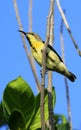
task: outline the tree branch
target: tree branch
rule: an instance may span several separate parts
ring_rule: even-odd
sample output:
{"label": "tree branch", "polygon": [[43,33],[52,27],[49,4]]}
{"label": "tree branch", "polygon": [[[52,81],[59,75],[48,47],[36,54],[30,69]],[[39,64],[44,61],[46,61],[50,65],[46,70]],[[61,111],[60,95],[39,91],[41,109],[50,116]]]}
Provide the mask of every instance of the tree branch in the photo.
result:
{"label": "tree branch", "polygon": [[[25,39],[23,34],[21,32],[21,36],[23,45],[26,55],[28,59],[33,73],[37,86],[39,90],[41,89],[40,85],[36,72],[35,66],[32,59],[30,54],[28,53],[28,49],[27,48]],[[16,0],[13,0],[14,7],[17,21],[19,26],[20,30],[23,30],[22,24],[20,18],[18,10],[18,8]]]}
{"label": "tree branch", "polygon": [[[67,80],[65,76],[64,78],[66,89],[66,97],[67,101],[68,113],[68,117],[70,130],[72,130],[72,124],[71,113],[70,102],[69,89],[68,81]],[[60,38],[61,42],[62,54],[62,59],[64,62],[65,63],[64,49],[64,44],[63,31],[63,18],[61,22],[60,33]]]}
{"label": "tree branch", "polygon": [[49,41],[49,26],[48,22],[49,24],[49,19],[47,19],[47,29],[46,33],[47,31],[46,35],[46,39],[44,47],[42,51],[42,66],[41,79],[42,77],[41,86],[41,98],[40,103],[41,117],[41,124],[42,128],[40,129],[45,130],[45,123],[44,110],[44,95],[45,81],[45,77],[46,63],[46,56],[47,48]]}
{"label": "tree branch", "polygon": [[56,0],[57,5],[63,20],[67,30],[70,36],[75,47],[79,55],[80,57],[81,55],[81,51],[78,46],[74,38],[68,23],[66,18],[61,7],[59,0]]}
{"label": "tree branch", "polygon": [[42,70],[41,75],[42,79],[41,86],[41,99],[40,103],[41,113],[41,120],[42,130],[45,130],[45,123],[44,110],[44,95],[45,81],[45,77],[46,63],[46,56],[47,48],[49,41],[50,27],[50,20],[51,12],[50,12],[48,17],[47,18],[47,24],[46,35],[46,39],[44,47],[42,51]]}
{"label": "tree branch", "polygon": [[[45,81],[45,75],[46,63],[46,59],[47,47],[49,43],[50,42],[48,41],[53,42],[53,19],[54,11],[53,13],[54,9],[54,0],[50,0],[50,9],[49,14],[47,18],[47,26],[46,35],[46,39],[44,47],[42,51],[42,71],[41,75],[42,79],[41,88],[41,106],[43,106],[41,111],[45,112],[44,111],[44,105],[43,107],[44,101],[44,95]],[[49,99],[48,97],[49,103],[49,128],[50,130],[54,130],[54,127],[53,116],[54,118],[53,113],[53,104],[52,100],[53,102],[52,97],[52,77],[49,79],[51,79],[51,83],[49,80],[48,84],[49,88],[48,86],[48,95]],[[41,119],[41,121],[43,117],[43,121],[40,123],[46,122],[44,121],[44,117],[42,114],[41,117],[42,115]],[[42,130],[43,130],[44,127],[45,129],[45,124],[43,124],[43,126]],[[50,105],[51,103],[51,107]]]}
{"label": "tree branch", "polygon": [[[54,130],[54,112],[53,112],[53,96],[52,96],[52,71],[48,71],[48,109],[49,109],[49,130]],[[50,12],[49,12],[49,16],[48,17],[49,17],[49,20],[50,22],[49,22],[49,25],[50,25],[50,34],[49,34],[50,38],[49,38],[49,43],[52,46],[54,41],[54,0],[50,0]],[[52,13],[50,13],[51,11]],[[51,16],[50,15],[51,14]],[[49,16],[50,16],[50,17]]]}

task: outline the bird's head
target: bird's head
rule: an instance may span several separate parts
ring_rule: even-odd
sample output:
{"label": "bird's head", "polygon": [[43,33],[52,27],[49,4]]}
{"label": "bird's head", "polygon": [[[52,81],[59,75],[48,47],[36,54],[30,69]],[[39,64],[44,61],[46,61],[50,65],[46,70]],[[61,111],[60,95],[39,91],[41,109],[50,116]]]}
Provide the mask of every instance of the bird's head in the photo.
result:
{"label": "bird's head", "polygon": [[22,33],[26,36],[26,37],[28,40],[30,44],[38,41],[42,41],[42,38],[41,40],[40,36],[33,32],[27,32],[27,33],[21,30],[18,31]]}

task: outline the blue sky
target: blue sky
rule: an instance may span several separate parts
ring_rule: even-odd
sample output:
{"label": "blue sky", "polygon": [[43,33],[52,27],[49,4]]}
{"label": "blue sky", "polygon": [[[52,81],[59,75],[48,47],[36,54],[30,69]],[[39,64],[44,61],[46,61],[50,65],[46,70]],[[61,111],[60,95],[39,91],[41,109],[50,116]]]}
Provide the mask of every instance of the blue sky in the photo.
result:
{"label": "blue sky", "polygon": [[[20,75],[25,79],[32,88],[33,92],[37,94],[36,84],[34,80],[30,66],[25,54],[21,39],[20,34],[17,30],[19,29],[15,15],[15,13],[13,5],[13,1],[9,0],[8,1],[2,0],[0,2],[0,61],[0,102],[2,99],[3,92],[8,82],[16,78]],[[65,59],[67,67],[67,68],[77,76],[77,80],[73,83],[69,81],[68,82],[69,86],[70,100],[71,104],[72,120],[73,128],[81,129],[81,100],[80,102],[81,97],[81,66],[81,58],[77,53],[66,29],[64,25],[64,33],[65,53]],[[81,44],[80,46],[81,40],[81,12],[81,2],[80,0],[74,1],[75,0],[67,1],[60,0],[61,5],[63,9],[66,9],[66,16],[69,24],[71,28],[73,34],[77,43],[81,50]],[[37,1],[39,0],[33,0],[33,31],[39,34],[43,40],[45,40],[46,30],[46,19],[48,14],[49,6],[49,1],[45,0]],[[66,93],[64,81],[64,77],[54,72],[53,73],[53,86],[55,86],[56,94],[56,100],[55,113],[64,114],[67,118],[68,116],[67,110]],[[56,4],[55,5],[55,31],[54,29],[55,34],[54,47],[61,57],[60,32],[60,27],[61,17]],[[28,0],[24,1],[22,1],[18,0],[18,5],[22,24],[25,31],[28,31],[28,24],[29,26],[28,19]],[[36,62],[36,67],[38,75],[38,77],[41,83],[40,69],[41,69]],[[1,130],[5,130],[5,128],[0,128]]]}

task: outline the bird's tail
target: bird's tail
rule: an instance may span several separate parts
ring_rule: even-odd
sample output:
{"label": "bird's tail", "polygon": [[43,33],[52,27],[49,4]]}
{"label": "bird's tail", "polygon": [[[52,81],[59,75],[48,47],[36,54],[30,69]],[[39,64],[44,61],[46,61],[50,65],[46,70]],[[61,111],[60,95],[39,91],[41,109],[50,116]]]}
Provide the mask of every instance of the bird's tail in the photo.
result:
{"label": "bird's tail", "polygon": [[75,81],[76,77],[74,74],[69,71],[69,77],[68,75],[69,81],[70,79],[73,83]]}

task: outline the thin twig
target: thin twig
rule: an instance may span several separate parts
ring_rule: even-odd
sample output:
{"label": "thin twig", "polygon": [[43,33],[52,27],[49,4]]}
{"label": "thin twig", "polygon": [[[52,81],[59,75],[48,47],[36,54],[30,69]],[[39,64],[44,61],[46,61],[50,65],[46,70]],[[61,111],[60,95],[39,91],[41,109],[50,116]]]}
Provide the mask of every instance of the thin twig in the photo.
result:
{"label": "thin twig", "polygon": [[67,80],[65,76],[64,81],[65,79],[66,91],[66,96],[67,100],[68,112],[68,117],[70,130],[72,130],[72,123],[71,110],[70,102],[69,89],[68,81]]}
{"label": "thin twig", "polygon": [[[52,89],[52,71],[48,71],[48,102],[49,116],[49,130],[54,130],[54,117],[53,106],[53,102]],[[52,47],[54,39],[54,0],[50,0],[50,12],[52,12],[50,18],[49,16],[50,21],[49,25],[50,23],[50,35],[49,33],[50,37],[49,39],[49,43]],[[49,14],[50,14],[50,13],[49,12]]]}
{"label": "thin twig", "polygon": [[[52,46],[53,46],[54,36],[54,0],[50,0],[50,12],[52,12],[51,17],[48,16],[48,17],[50,20],[49,19],[50,23],[49,22],[50,25],[50,32],[49,36],[50,36],[49,40],[49,44]],[[49,92],[53,93],[52,92],[52,72],[50,71],[48,71],[48,88]],[[49,14],[50,16],[50,13]]]}
{"label": "thin twig", "polygon": [[[67,101],[68,113],[68,117],[70,130],[72,130],[72,124],[71,113],[70,102],[69,89],[68,81],[67,80],[65,76],[64,78],[66,89],[66,97]],[[61,42],[62,54],[62,59],[64,62],[65,63],[64,49],[64,44],[63,31],[63,18],[61,22],[60,33],[60,38]]]}
{"label": "thin twig", "polygon": [[[40,103],[41,117],[41,127],[42,125],[41,129],[44,130],[45,130],[45,122],[44,109],[44,95],[45,81],[45,77],[46,63],[46,54],[47,48],[49,41],[49,24],[47,24],[48,26],[47,25],[47,30],[46,39],[44,47],[42,51],[42,66],[41,79],[42,77],[41,86],[41,96]],[[49,20],[48,18],[47,21]]]}
{"label": "thin twig", "polygon": [[46,39],[44,47],[42,51],[42,70],[41,75],[42,79],[41,86],[41,98],[40,103],[41,117],[41,124],[42,128],[40,129],[45,130],[45,123],[44,110],[44,95],[45,81],[45,77],[46,63],[46,56],[47,48],[49,41],[50,27],[50,17],[52,12],[50,12],[48,17],[47,18],[47,26],[46,35]]}
{"label": "thin twig", "polygon": [[[27,48],[25,39],[23,34],[21,32],[22,41],[25,52],[28,59],[33,73],[37,86],[39,90],[41,89],[40,85],[36,72],[35,67],[30,54],[28,53],[28,49]],[[19,26],[20,30],[23,30],[22,24],[20,18],[17,4],[16,0],[13,0],[14,7],[17,21]]]}
{"label": "thin twig", "polygon": [[61,7],[59,0],[56,0],[57,5],[63,20],[67,30],[70,36],[75,47],[79,55],[80,57],[81,55],[81,51],[78,46],[78,45],[75,40],[72,33],[66,18]]}
{"label": "thin twig", "polygon": [[[34,0],[29,0],[29,9],[28,13],[29,19],[28,18],[29,22],[29,32],[32,32],[32,22],[33,24],[32,19],[32,13],[33,3],[32,5],[33,1]],[[36,73],[36,69],[33,56],[32,54],[31,47],[30,50],[30,54],[31,60],[34,66],[35,75],[34,73],[35,76],[36,74],[35,78],[36,76],[36,81],[38,79]],[[37,87],[38,89],[39,92],[39,87]],[[39,81],[37,81],[37,82],[38,82]]]}
{"label": "thin twig", "polygon": [[[41,90],[41,102],[40,103],[42,104],[40,104],[42,108],[41,107],[41,112],[44,112],[44,95],[45,81],[45,76],[46,62],[46,56],[47,48],[50,38],[50,30],[51,22],[50,21],[53,14],[54,9],[53,5],[54,7],[54,3],[53,2],[55,1],[51,0],[51,4],[50,2],[51,6],[49,6],[53,8],[50,8],[49,14],[47,18],[47,23],[46,38],[45,45],[42,51],[42,58],[43,56],[42,61],[42,74],[41,72],[42,77]],[[50,130],[54,130],[53,117],[53,109],[52,108],[54,107],[50,107],[50,116],[49,114],[50,118],[49,116],[50,121],[49,125],[50,125],[49,129],[50,127]],[[44,115],[41,115],[41,120],[42,122],[40,123],[44,123],[42,125],[42,130],[46,128],[45,127]],[[51,96],[48,94],[51,100],[50,103],[52,100],[52,96]],[[50,91],[52,92],[52,86]],[[43,122],[42,120],[43,117]]]}
{"label": "thin twig", "polygon": [[40,107],[41,121],[41,130],[45,130],[45,121],[44,108],[44,95],[45,81],[45,71],[46,65],[45,60],[46,62],[46,56],[44,48],[42,51],[42,66],[41,79],[42,77],[41,86],[41,92],[40,103]]}

